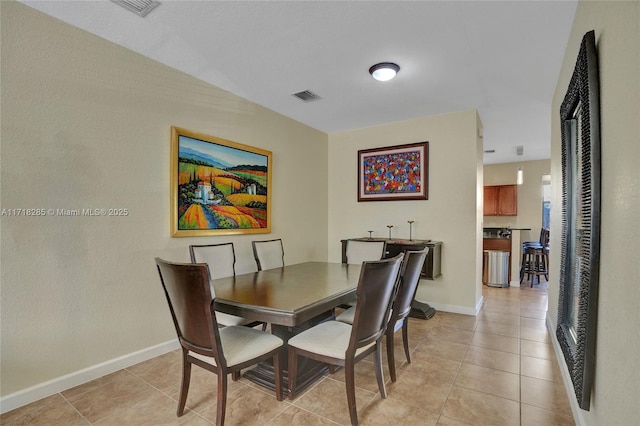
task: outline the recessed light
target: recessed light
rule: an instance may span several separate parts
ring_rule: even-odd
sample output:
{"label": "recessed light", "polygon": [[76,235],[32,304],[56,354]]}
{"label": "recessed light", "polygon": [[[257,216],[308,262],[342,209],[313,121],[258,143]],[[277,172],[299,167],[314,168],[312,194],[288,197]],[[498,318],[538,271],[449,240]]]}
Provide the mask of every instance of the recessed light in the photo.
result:
{"label": "recessed light", "polygon": [[370,67],[369,72],[373,78],[379,81],[386,81],[390,80],[395,77],[398,72],[399,72],[400,68],[397,64],[389,62],[384,62],[373,65],[374,66]]}

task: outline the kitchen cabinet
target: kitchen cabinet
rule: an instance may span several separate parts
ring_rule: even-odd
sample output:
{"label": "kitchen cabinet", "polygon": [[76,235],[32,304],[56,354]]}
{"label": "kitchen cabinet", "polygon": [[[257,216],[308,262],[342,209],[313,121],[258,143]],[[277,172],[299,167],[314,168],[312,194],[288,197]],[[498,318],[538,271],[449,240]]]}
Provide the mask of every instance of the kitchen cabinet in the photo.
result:
{"label": "kitchen cabinet", "polygon": [[496,185],[494,186],[484,186],[484,208],[483,212],[484,216],[517,216],[517,185]]}

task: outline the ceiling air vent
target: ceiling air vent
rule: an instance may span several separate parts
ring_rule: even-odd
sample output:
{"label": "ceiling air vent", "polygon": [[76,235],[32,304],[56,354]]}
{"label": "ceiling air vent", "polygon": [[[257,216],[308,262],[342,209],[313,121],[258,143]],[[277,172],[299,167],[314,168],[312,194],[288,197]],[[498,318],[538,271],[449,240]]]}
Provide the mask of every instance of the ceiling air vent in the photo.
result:
{"label": "ceiling air vent", "polygon": [[154,0],[110,0],[114,3],[117,4],[134,13],[142,17],[144,17],[161,3]]}
{"label": "ceiling air vent", "polygon": [[314,93],[308,90],[307,90],[296,93],[295,93],[291,96],[294,96],[305,102],[309,102],[321,99],[321,97]]}

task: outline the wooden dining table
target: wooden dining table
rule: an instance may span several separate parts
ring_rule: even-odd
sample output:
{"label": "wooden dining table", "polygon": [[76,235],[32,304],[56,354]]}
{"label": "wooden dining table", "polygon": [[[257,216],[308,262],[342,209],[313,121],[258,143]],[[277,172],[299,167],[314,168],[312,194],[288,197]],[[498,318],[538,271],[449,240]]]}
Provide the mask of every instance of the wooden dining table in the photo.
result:
{"label": "wooden dining table", "polygon": [[[308,262],[272,269],[233,276],[213,280],[215,295],[215,308],[222,312],[240,316],[253,321],[262,321],[270,324],[271,332],[284,340],[281,362],[283,369],[285,388],[288,388],[287,349],[287,341],[295,335],[321,322],[334,318],[334,308],[353,300],[358,282],[361,266],[326,262]],[[301,390],[313,383],[328,371],[327,365],[303,358],[298,368],[297,389]],[[245,372],[244,376],[254,382],[271,389],[275,389],[273,365],[267,363],[262,363],[253,369]]]}

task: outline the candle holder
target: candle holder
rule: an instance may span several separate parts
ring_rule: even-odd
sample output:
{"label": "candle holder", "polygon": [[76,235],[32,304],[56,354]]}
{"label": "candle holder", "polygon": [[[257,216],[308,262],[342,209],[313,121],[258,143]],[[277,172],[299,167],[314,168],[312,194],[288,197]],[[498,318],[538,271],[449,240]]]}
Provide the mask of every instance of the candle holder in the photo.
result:
{"label": "candle holder", "polygon": [[366,232],[370,233],[369,234],[369,239],[372,239],[372,233],[375,231],[370,230]]}
{"label": "candle holder", "polygon": [[412,220],[407,221],[409,224],[409,241],[412,241],[412,224],[415,222]]}
{"label": "candle holder", "polygon": [[395,226],[393,225],[387,225],[387,226],[389,229],[389,240],[391,240],[391,229]]}

